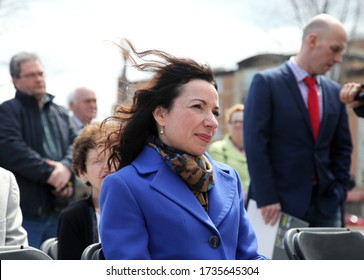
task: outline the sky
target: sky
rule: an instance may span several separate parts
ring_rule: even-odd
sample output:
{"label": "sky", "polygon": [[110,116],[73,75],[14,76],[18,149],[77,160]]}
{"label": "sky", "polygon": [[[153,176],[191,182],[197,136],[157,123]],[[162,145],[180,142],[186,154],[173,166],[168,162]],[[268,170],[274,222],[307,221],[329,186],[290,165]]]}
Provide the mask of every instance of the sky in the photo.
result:
{"label": "sky", "polygon": [[[214,68],[234,69],[241,60],[262,53],[293,53],[299,50],[301,31],[294,19],[292,9],[286,5],[288,0],[152,0],[104,0],[100,1],[90,0],[3,0],[6,6],[0,6],[0,102],[12,98],[15,93],[8,70],[8,66],[11,56],[20,51],[36,52],[40,57],[45,68],[48,92],[56,96],[55,102],[67,107],[67,96],[75,87],[86,86],[95,90],[98,98],[98,120],[111,114],[112,107],[117,99],[117,79],[124,64],[118,49],[113,43],[119,43],[123,37],[130,39],[138,50],[153,49],[160,49],[177,56],[189,57],[208,64]],[[137,80],[143,77],[128,67],[128,79]]]}

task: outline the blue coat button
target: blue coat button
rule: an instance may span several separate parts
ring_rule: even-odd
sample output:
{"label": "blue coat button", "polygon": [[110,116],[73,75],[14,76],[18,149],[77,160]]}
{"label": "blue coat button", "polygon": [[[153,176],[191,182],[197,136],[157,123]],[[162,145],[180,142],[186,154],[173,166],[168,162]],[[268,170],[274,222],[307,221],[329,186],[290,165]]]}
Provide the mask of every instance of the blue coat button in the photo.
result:
{"label": "blue coat button", "polygon": [[220,240],[218,236],[213,235],[213,237],[212,235],[209,239],[209,243],[212,248],[217,248],[220,244]]}

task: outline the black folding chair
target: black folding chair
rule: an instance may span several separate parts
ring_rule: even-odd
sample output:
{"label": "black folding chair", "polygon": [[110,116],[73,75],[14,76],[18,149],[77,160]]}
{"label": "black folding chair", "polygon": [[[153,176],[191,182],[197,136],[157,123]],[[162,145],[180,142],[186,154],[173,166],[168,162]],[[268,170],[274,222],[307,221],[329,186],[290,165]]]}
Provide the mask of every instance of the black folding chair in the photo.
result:
{"label": "black folding chair", "polygon": [[284,246],[289,259],[294,260],[364,260],[364,236],[359,232],[352,231],[347,228],[294,228],[287,231],[284,238]]}
{"label": "black folding chair", "polygon": [[42,251],[36,248],[29,246],[0,246],[0,260],[52,260],[52,258],[48,255]]}
{"label": "black folding chair", "polygon": [[85,248],[81,256],[81,260],[105,260],[105,258],[102,249],[101,243],[94,243]]}
{"label": "black folding chair", "polygon": [[58,241],[57,237],[53,237],[46,240],[41,244],[40,249],[41,250],[47,254],[53,259],[55,260],[59,257],[57,257],[58,253]]}

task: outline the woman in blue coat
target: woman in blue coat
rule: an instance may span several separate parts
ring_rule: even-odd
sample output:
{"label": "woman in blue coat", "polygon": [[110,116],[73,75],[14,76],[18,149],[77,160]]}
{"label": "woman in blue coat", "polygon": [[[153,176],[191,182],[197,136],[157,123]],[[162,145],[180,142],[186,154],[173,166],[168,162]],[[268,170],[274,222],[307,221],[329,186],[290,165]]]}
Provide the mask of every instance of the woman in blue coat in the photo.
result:
{"label": "woman in blue coat", "polygon": [[[120,137],[118,142],[107,142],[111,152],[110,162],[116,163],[119,170],[105,178],[100,196],[100,232],[103,251],[106,259],[232,259],[266,259],[257,252],[257,240],[244,207],[244,197],[239,177],[234,169],[225,164],[214,162],[206,152],[207,147],[214,135],[218,126],[217,118],[219,114],[218,95],[216,83],[212,70],[207,66],[185,58],[177,58],[161,51],[153,50],[138,53],[129,41],[130,53],[120,48],[137,69],[153,71],[154,75],[150,81],[139,87],[135,94],[131,105],[119,107],[116,116],[105,121],[120,121]],[[160,59],[144,60],[144,64],[137,64],[129,54],[144,58],[151,55]]]}

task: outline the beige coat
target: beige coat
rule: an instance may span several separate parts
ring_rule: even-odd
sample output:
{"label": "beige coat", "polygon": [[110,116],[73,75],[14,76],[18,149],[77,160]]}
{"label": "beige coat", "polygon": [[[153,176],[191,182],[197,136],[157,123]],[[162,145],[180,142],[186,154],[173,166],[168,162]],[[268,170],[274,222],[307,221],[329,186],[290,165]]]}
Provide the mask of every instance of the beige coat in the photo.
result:
{"label": "beige coat", "polygon": [[21,245],[28,246],[27,233],[22,226],[22,214],[20,206],[19,188],[15,178],[13,174],[9,171],[0,167],[0,246],[9,245]]}

